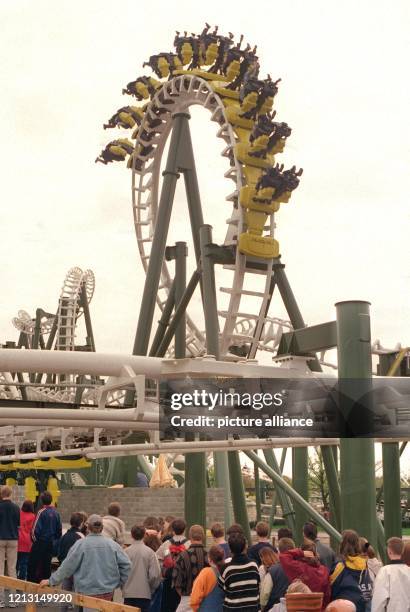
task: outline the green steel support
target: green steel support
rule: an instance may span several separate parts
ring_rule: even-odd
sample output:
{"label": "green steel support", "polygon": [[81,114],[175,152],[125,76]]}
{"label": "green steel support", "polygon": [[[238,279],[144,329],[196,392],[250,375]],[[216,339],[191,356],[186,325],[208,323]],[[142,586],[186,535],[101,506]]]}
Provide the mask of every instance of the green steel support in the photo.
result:
{"label": "green steel support", "polygon": [[[382,483],[377,494],[376,498],[376,502],[377,504],[380,503],[380,502],[383,497],[383,483]],[[399,456],[401,457],[407,445],[407,441],[405,441],[400,445],[399,452]]]}
{"label": "green steel support", "polygon": [[398,537],[402,536],[401,496],[400,465],[400,456],[398,443],[384,443],[382,446],[383,470],[384,500],[384,528],[386,540],[393,536]]}
{"label": "green steel support", "polygon": [[243,451],[251,460],[257,464],[259,468],[273,480],[280,490],[286,493],[294,502],[302,507],[308,514],[322,529],[339,542],[341,541],[341,534],[299,494],[279,474],[262,460],[258,456],[254,451]]}
{"label": "green steel support", "polygon": [[[178,306],[183,296],[186,289],[186,268],[187,246],[185,242],[176,242],[175,247],[175,306]],[[184,313],[181,317],[176,328],[175,335],[175,358],[185,358],[186,354],[186,317]]]}
{"label": "green steel support", "polygon": [[[292,449],[292,485],[295,491],[297,491],[308,503],[309,499],[308,476],[308,447],[296,447]],[[303,525],[307,522],[309,514],[300,506],[295,506],[295,530],[293,534],[295,542],[299,545],[301,545],[303,541]]]}
{"label": "green steel support", "polygon": [[185,125],[189,117],[188,113],[177,113],[173,119],[173,126],[167,160],[165,169],[160,199],[157,212],[154,234],[151,247],[151,252],[156,255],[149,259],[144,288],[133,350],[133,355],[143,355],[147,354],[158,289],[165,252],[166,242],[177,181],[179,177],[179,170],[185,159],[184,139],[186,132]]}
{"label": "green steel support", "polygon": [[[276,487],[275,487],[272,493],[272,501],[271,505],[269,521],[270,529],[272,529],[274,523],[276,508],[277,498],[277,494]],[[286,447],[282,449],[282,451],[280,463],[280,474],[283,474],[283,471],[286,459],[287,451],[287,447]]]}
{"label": "green steel support", "polygon": [[340,532],[341,526],[341,516],[340,514],[341,496],[339,480],[335,460],[334,453],[335,447],[337,453],[337,447],[327,446],[322,446],[321,451],[327,480],[329,489],[330,511],[332,519],[332,523]]}
{"label": "green steel support", "polygon": [[[279,290],[281,297],[286,309],[293,327],[295,330],[300,329],[305,327],[305,324],[294,295],[285,272],[285,266],[279,261],[274,264],[274,278]],[[323,371],[315,354],[312,354],[313,359],[308,363],[309,367],[312,371]]]}
{"label": "green steel support", "polygon": [[247,511],[245,491],[239,455],[238,451],[228,451],[228,460],[230,481],[231,495],[235,522],[239,523],[244,530],[245,536],[250,545],[251,542],[251,536]]}
{"label": "green steel support", "polygon": [[150,348],[149,356],[155,356],[157,352],[163,337],[168,327],[171,315],[174,308],[175,300],[175,290],[174,281],[173,281],[165,304],[160,318],[157,325],[157,329]]}
{"label": "green steel support", "polygon": [[218,451],[213,453],[214,461],[215,482],[217,487],[223,488],[225,493],[224,498],[224,524],[226,528],[233,523],[233,520],[231,508],[230,487],[229,475],[228,458],[226,451]]}
{"label": "green steel support", "polygon": [[203,225],[200,230],[201,265],[202,271],[203,305],[205,321],[206,337],[206,345],[208,354],[213,355],[218,361],[220,357],[219,338],[219,328],[216,293],[214,266],[212,258],[208,250],[208,245],[212,244],[212,227],[209,225]]}
{"label": "green steel support", "polygon": [[206,464],[205,453],[187,453],[185,456],[185,481],[184,486],[185,508],[185,517],[187,524],[187,531],[194,524],[202,525],[206,530]]}
{"label": "green steel support", "polygon": [[[372,383],[372,371],[369,302],[360,301],[349,301],[336,303],[337,325],[339,389],[340,389],[340,408],[344,417],[354,421],[357,428],[365,425],[368,415],[366,410],[362,409],[360,414],[356,413],[358,409],[354,403],[370,392]],[[374,440],[366,438],[341,438],[340,443],[341,520],[343,529],[354,529],[362,536],[367,538],[372,544],[377,542],[376,494]],[[354,388],[350,380],[356,379]]]}
{"label": "green steel support", "polygon": [[260,486],[261,486],[258,466],[254,464],[254,472],[255,492],[256,514],[256,518],[257,522],[261,521],[262,514],[261,511],[261,490]]}
{"label": "green steel support", "polygon": [[[285,491],[280,487],[276,487],[276,483],[275,486],[282,510],[282,514],[288,526],[293,532],[294,534],[296,533],[295,526],[295,513],[291,502]],[[282,477],[282,472],[275,455],[273,449],[264,449],[263,453],[267,464],[271,470],[272,470],[280,477]]]}
{"label": "green steel support", "polygon": [[156,353],[156,356],[163,357],[170,344],[175,333],[175,331],[181,318],[184,314],[191,298],[197,286],[201,275],[199,270],[195,270],[192,275],[190,280],[182,297],[166,330]]}
{"label": "green steel support", "polygon": [[85,283],[83,283],[81,287],[80,294],[80,305],[82,306],[83,310],[86,329],[86,338],[87,344],[92,352],[96,351],[94,336],[92,326],[91,318],[87,296]]}

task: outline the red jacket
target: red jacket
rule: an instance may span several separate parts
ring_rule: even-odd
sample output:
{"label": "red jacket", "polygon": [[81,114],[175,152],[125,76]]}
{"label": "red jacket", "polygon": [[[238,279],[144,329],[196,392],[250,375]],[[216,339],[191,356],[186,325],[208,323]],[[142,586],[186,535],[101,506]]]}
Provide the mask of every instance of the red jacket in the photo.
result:
{"label": "red jacket", "polygon": [[300,549],[292,549],[279,554],[280,562],[290,582],[297,578],[309,587],[313,593],[324,593],[323,605],[324,610],[330,601],[330,592],[329,571],[327,567],[314,560],[307,562],[307,560],[304,556],[304,551]]}
{"label": "red jacket", "polygon": [[35,514],[30,512],[25,512],[21,510],[20,513],[20,523],[18,543],[18,552],[30,552],[32,547],[31,532],[35,518]]}

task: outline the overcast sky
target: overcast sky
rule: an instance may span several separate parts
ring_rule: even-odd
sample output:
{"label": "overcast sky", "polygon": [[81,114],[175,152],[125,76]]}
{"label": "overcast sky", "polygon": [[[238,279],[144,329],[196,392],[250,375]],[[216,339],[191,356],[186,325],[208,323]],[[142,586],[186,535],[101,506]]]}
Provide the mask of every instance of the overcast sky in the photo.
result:
{"label": "overcast sky", "polygon": [[[9,320],[22,308],[33,314],[37,306],[54,312],[66,270],[75,265],[95,271],[96,293],[91,308],[98,351],[131,351],[144,278],[139,261],[131,211],[130,174],[123,165],[99,166],[93,162],[105,142],[121,133],[102,131],[102,125],[118,107],[131,102],[120,90],[129,81],[144,73],[141,65],[152,53],[171,50],[175,30],[201,31],[205,21],[219,24],[221,32],[231,31],[258,46],[262,71],[282,80],[275,104],[278,118],[294,128],[282,161],[304,167],[301,185],[277,217],[277,235],[288,274],[306,321],[313,325],[333,318],[335,301],[354,298],[371,300],[373,339],[380,338],[386,346],[410,343],[409,170],[409,4],[405,1],[372,0],[259,2],[246,12],[241,4],[209,0],[205,6],[191,2],[96,1],[3,0],[0,5],[0,124],[1,136],[0,342],[18,337]],[[232,187],[223,179],[224,161],[218,157],[222,146],[214,139],[215,126],[204,113],[195,113],[191,121],[206,222],[214,223],[216,236],[224,233],[223,220],[229,216],[229,206],[223,200]],[[186,239],[183,193],[179,189],[172,233],[174,239]]]}
{"label": "overcast sky", "polygon": [[[380,338],[386,346],[410,342],[409,313],[410,281],[409,250],[409,83],[407,65],[409,54],[409,3],[402,1],[315,1],[259,2],[253,14],[240,9],[241,3],[208,2],[206,10],[198,3],[157,1],[150,3],[104,1],[70,2],[3,0],[0,6],[0,62],[1,196],[2,214],[1,243],[0,342],[18,337],[9,321],[21,307],[33,313],[38,305],[54,312],[66,270],[74,265],[95,270],[97,290],[91,307],[98,350],[131,351],[144,276],[138,257],[131,210],[130,173],[123,165],[94,165],[94,159],[108,139],[120,136],[120,131],[102,131],[102,123],[118,108],[131,100],[120,91],[127,82],[143,73],[142,62],[155,52],[171,50],[175,29],[200,32],[206,19],[258,46],[262,73],[282,78],[275,104],[278,119],[286,121],[294,128],[282,161],[304,167],[301,185],[277,216],[277,235],[288,274],[306,320],[310,325],[334,318],[334,301],[359,297],[372,302],[373,338]],[[202,112],[191,121],[206,221],[216,224],[221,208],[226,219],[230,208],[223,200],[232,187],[223,179],[224,161],[218,157],[222,144],[214,139],[215,127]],[[184,203],[179,202],[172,229],[176,239],[186,237]]]}

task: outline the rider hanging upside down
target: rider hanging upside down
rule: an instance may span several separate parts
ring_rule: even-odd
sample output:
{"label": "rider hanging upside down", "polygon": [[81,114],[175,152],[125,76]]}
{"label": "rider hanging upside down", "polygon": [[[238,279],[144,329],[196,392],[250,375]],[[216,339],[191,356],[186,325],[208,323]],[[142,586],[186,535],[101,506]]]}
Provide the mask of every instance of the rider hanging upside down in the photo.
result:
{"label": "rider hanging upside down", "polygon": [[127,156],[132,154],[134,149],[133,143],[126,139],[118,139],[108,143],[106,147],[101,151],[100,155],[96,158],[95,163],[99,162],[105,165],[114,161],[124,161]]}

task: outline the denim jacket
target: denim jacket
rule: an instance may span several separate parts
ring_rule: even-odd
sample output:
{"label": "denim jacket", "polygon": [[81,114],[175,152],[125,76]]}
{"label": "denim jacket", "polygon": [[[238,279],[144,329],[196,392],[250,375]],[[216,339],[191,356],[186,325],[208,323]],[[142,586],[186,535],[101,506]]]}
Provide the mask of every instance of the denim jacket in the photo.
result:
{"label": "denim jacket", "polygon": [[99,534],[89,534],[86,538],[78,540],[69,551],[67,556],[57,571],[52,574],[49,581],[51,587],[59,584],[65,579],[73,575],[75,592],[90,595],[98,595],[113,592],[116,588],[125,584],[131,569],[131,562],[121,547],[114,541]]}

